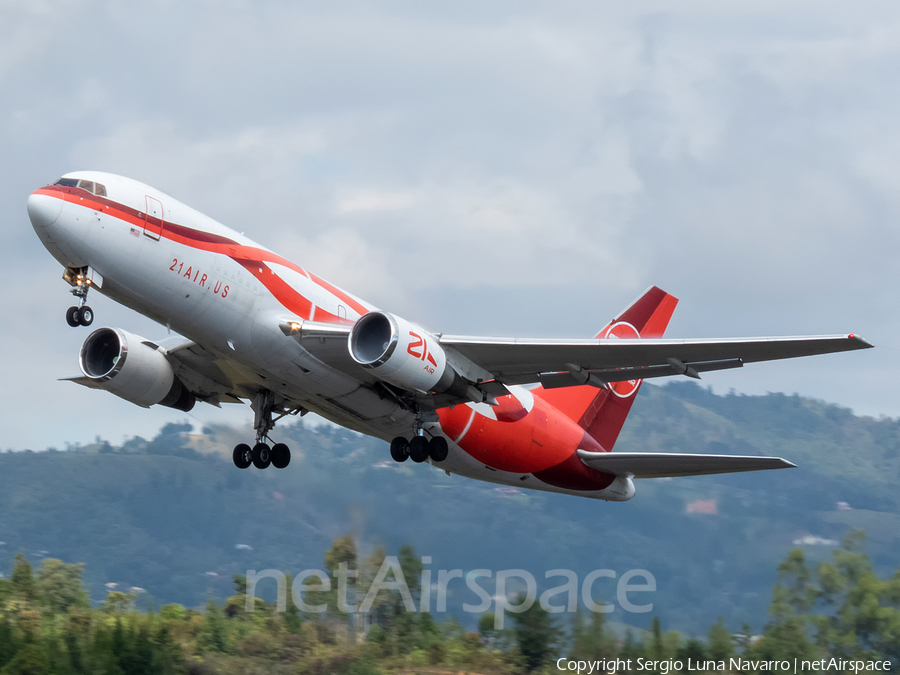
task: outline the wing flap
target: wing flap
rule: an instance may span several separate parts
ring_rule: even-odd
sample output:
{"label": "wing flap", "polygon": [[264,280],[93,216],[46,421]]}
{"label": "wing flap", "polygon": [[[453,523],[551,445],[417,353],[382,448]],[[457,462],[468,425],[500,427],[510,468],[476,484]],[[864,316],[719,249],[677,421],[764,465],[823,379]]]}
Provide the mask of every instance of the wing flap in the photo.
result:
{"label": "wing flap", "polygon": [[[538,374],[538,378],[544,388],[549,389],[589,384],[602,387],[603,384],[630,380],[682,375],[699,378],[698,373],[742,367],[743,363],[740,359],[731,359],[719,361],[695,362],[685,363],[672,359],[672,363],[664,365],[616,369],[571,371]],[[579,372],[587,375],[579,377]]]}
{"label": "wing flap", "polygon": [[796,467],[793,463],[778,457],[671,453],[591,452],[578,449],[578,456],[587,466],[604,473],[642,478],[677,477],[778,469]]}

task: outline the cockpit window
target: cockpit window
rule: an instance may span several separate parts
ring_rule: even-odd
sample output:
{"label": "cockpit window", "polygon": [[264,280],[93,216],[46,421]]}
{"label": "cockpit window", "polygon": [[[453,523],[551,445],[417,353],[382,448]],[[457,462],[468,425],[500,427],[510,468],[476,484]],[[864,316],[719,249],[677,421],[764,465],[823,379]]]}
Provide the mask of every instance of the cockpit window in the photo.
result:
{"label": "cockpit window", "polygon": [[82,180],[71,178],[61,178],[55,182],[55,185],[66,187],[78,187],[99,196],[107,197],[107,191],[105,185],[91,181],[82,179]]}

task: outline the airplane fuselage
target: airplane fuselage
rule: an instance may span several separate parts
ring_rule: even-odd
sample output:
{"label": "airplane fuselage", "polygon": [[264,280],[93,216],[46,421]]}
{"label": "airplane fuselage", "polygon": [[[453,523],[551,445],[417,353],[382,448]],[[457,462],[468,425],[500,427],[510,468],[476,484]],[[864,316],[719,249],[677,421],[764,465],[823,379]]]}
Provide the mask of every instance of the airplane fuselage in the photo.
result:
{"label": "airplane fuselage", "polygon": [[[74,172],[32,194],[27,205],[34,228],[46,248],[67,269],[88,269],[95,288],[110,298],[154,320],[203,347],[248,397],[254,390],[269,389],[290,406],[312,411],[345,427],[386,440],[411,432],[416,416],[394,398],[323,362],[278,327],[288,322],[310,321],[347,326],[377,308],[171,197],[137,181],[101,172]],[[577,449],[602,453],[605,449],[574,420],[558,411],[541,390],[512,386],[496,405],[470,403],[438,409],[438,420],[426,423],[427,433],[448,439],[449,456],[435,465],[446,471],[496,483],[619,501],[629,500],[634,490],[630,480],[593,470],[578,459]],[[635,396],[637,385],[624,383],[626,396]]]}

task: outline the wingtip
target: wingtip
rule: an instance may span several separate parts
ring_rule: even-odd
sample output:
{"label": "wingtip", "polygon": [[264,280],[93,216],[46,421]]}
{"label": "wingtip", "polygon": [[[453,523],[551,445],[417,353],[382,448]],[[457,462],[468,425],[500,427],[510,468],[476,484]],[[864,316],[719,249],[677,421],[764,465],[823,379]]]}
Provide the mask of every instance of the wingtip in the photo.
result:
{"label": "wingtip", "polygon": [[875,346],[857,334],[849,334],[847,338],[857,343],[857,348],[872,348]]}

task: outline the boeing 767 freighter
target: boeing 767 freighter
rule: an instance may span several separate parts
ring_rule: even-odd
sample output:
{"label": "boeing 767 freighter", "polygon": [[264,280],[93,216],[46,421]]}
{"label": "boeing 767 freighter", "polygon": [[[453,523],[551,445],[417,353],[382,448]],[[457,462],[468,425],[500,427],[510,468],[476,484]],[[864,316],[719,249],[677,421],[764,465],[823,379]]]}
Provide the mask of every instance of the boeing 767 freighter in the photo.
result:
{"label": "boeing 767 freighter", "polygon": [[611,452],[643,379],[678,375],[698,378],[701,372],[740,367],[745,363],[861,349],[872,346],[857,335],[731,339],[661,339],[678,299],[653,286],[590,339],[491,338],[434,334],[397,315],[379,309],[163,193],[137,181],[107,173],[84,171],[69,173],[29,196],[27,208],[34,230],[61,266],[78,302],[65,315],[70,326],[90,326],[95,316],[86,301],[91,288],[185,336],[152,341],[119,328],[103,327],[88,334],[80,351],[81,376],[70,378],[75,383],[108,391],[139,406],[163,405],[187,412],[198,401],[212,404],[250,402],[254,413],[255,443],[235,446],[232,459],[238,468],[287,467],[291,457],[287,445],[269,441],[277,418],[312,411],[345,427],[389,441],[394,461],[428,462],[448,472],[496,483],[614,501],[628,501],[635,493],[633,478],[698,475],[792,467],[792,463],[778,457]]}

